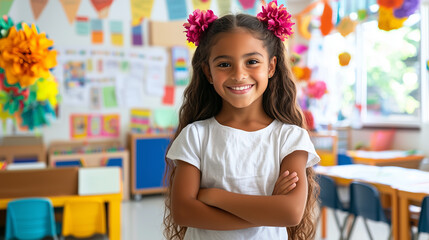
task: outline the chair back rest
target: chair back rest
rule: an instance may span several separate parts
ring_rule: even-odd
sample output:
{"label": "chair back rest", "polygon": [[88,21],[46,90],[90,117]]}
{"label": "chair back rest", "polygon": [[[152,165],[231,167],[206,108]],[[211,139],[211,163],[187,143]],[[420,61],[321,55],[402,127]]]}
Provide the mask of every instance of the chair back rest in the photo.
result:
{"label": "chair back rest", "polygon": [[421,207],[420,218],[419,216],[418,232],[422,232],[429,233],[429,196],[426,196],[423,200]]}
{"label": "chair back rest", "polygon": [[331,177],[323,175],[318,175],[318,180],[320,187],[320,192],[319,197],[321,206],[330,208],[335,209],[342,209],[341,203],[340,203],[337,190],[337,186],[333,179]]}
{"label": "chair back rest", "polygon": [[354,214],[369,219],[376,221],[381,221],[389,223],[383,210],[378,190],[373,186],[369,184],[361,182],[355,182],[350,183],[350,200],[351,202],[350,207],[350,211]]}
{"label": "chair back rest", "polygon": [[54,216],[54,210],[51,202],[49,199],[41,198],[29,198],[25,199],[22,199],[10,201],[7,206],[6,215],[6,229],[5,238],[6,240],[13,239],[41,239],[48,236],[56,237],[56,228]]}
{"label": "chair back rest", "polygon": [[62,235],[67,236],[71,235],[77,237],[89,237],[95,234],[106,234],[106,223],[105,208],[104,203],[100,200],[74,200],[66,202],[64,207],[63,224]]}

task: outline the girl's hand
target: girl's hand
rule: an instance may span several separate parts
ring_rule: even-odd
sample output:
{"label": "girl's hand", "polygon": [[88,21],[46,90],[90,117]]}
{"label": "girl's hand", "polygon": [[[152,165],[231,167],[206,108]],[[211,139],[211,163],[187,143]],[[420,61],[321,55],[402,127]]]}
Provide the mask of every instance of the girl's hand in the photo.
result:
{"label": "girl's hand", "polygon": [[274,187],[274,189],[272,195],[285,195],[287,194],[295,188],[298,181],[297,173],[295,172],[294,172],[290,174],[289,171],[285,171],[278,179]]}

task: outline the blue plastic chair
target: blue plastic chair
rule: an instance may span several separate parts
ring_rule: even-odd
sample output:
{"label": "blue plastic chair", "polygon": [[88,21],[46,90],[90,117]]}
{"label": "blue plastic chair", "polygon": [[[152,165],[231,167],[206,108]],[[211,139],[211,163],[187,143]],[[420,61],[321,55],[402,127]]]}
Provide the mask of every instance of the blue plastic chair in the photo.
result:
{"label": "blue plastic chair", "polygon": [[371,240],[373,239],[367,222],[368,218],[370,220],[387,223],[390,227],[388,239],[391,239],[392,234],[391,221],[391,214],[388,214],[388,209],[383,209],[381,202],[379,193],[377,189],[373,186],[369,184],[361,182],[352,182],[350,185],[350,214],[355,216],[351,225],[347,238],[347,240],[351,238],[352,231],[356,221],[359,216],[363,218],[365,227],[369,236]]}
{"label": "blue plastic chair", "polygon": [[421,210],[418,225],[418,230],[416,234],[415,239],[418,239],[420,233],[429,233],[429,196],[426,196],[423,200],[421,207]]}
{"label": "blue plastic chair", "polygon": [[[339,210],[344,212],[348,212],[348,207],[339,200],[337,185],[331,177],[323,175],[318,175],[318,180],[320,187],[319,202],[320,200],[320,207],[325,207],[329,208],[333,210],[334,216],[335,221],[340,233],[340,240],[343,239],[343,232],[346,224],[347,216],[344,220],[342,224],[340,221],[337,212]],[[318,222],[320,218],[319,215]]]}
{"label": "blue plastic chair", "polygon": [[30,240],[31,239],[41,239],[49,236],[57,239],[56,229],[54,215],[54,210],[51,202],[49,199],[41,198],[28,198],[24,199],[14,200],[8,203],[6,213],[6,223],[5,240],[14,239]]}

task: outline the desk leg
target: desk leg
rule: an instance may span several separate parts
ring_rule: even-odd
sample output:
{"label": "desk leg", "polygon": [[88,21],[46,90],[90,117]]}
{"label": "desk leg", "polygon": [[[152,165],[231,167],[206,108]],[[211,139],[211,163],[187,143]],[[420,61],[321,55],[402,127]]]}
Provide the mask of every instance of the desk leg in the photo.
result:
{"label": "desk leg", "polygon": [[121,238],[121,201],[119,200],[111,200],[113,201],[109,201],[109,211],[108,209],[109,215],[109,239],[112,240],[120,240]]}
{"label": "desk leg", "polygon": [[392,212],[391,210],[392,217],[391,221],[392,229],[393,232],[392,233],[393,240],[396,240],[403,239],[399,237],[400,228],[399,217],[399,209],[398,198],[398,194],[396,190],[393,190],[392,194],[391,195],[391,204]]}
{"label": "desk leg", "polygon": [[411,239],[410,228],[410,224],[409,219],[410,219],[408,207],[409,207],[408,201],[409,200],[404,197],[400,197],[399,200],[399,213],[400,223],[399,221],[400,232],[399,230],[400,238],[402,240],[409,240]]}
{"label": "desk leg", "polygon": [[320,215],[321,213],[321,235],[322,239],[326,239],[327,233],[326,229],[327,225],[327,209],[326,207],[322,207],[321,211]]}

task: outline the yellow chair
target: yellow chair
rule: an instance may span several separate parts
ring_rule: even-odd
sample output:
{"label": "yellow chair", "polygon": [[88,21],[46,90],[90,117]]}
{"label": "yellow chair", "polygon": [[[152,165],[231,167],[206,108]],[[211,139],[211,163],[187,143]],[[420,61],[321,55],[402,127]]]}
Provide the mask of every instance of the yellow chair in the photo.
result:
{"label": "yellow chair", "polygon": [[64,210],[63,221],[62,236],[72,236],[80,238],[90,237],[96,234],[106,234],[106,218],[105,207],[102,201],[92,200],[73,200],[65,203]]}

